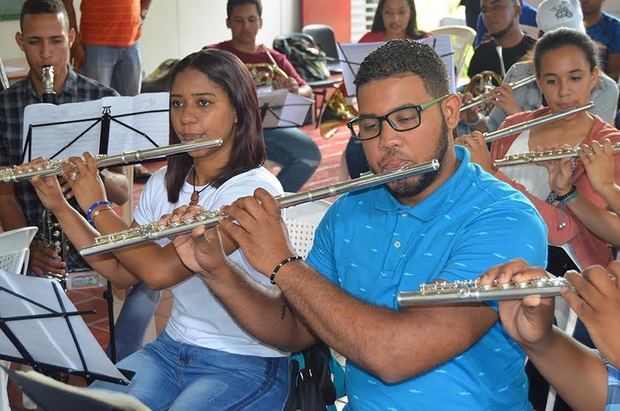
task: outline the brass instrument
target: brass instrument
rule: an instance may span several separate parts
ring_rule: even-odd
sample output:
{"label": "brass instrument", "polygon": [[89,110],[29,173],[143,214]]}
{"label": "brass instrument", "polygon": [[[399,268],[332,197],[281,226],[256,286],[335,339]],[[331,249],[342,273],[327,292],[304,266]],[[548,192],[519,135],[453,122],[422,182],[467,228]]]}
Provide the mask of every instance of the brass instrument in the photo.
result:
{"label": "brass instrument", "polygon": [[[492,99],[491,90],[487,92],[478,96],[467,103],[461,106],[460,111],[462,112],[482,104],[486,103]],[[508,84],[514,91],[537,80],[535,74],[521,79]]]}
{"label": "brass instrument", "polygon": [[246,67],[250,73],[251,77],[252,77],[255,88],[268,87],[272,87],[275,77],[279,76],[283,79],[288,79],[288,74],[281,69],[269,51],[265,48],[267,55],[272,63],[254,63],[246,64]]}
{"label": "brass instrument", "polygon": [[320,115],[319,124],[320,133],[325,139],[329,139],[335,135],[340,127],[344,126],[349,121],[353,119],[358,115],[358,111],[351,105],[346,103],[345,98],[342,91],[337,87],[327,102],[324,109]]}
{"label": "brass instrument", "polygon": [[547,114],[538,118],[520,123],[509,127],[484,134],[485,141],[488,143],[519,133],[528,129],[556,121],[580,112],[589,110],[593,107],[593,103],[591,102],[580,106],[559,112]]}
{"label": "brass instrument", "polygon": [[[94,157],[98,160],[98,167],[103,168],[128,164],[165,156],[220,146],[224,142],[220,139],[209,140],[189,143],[180,143],[167,146],[122,153],[113,155],[98,155]],[[35,176],[47,176],[63,174],[63,170],[62,165],[64,161],[53,161],[42,167],[34,167],[22,170],[13,167],[0,170],[0,183],[13,183],[28,180]]]}
{"label": "brass instrument", "polygon": [[43,103],[47,103],[56,104],[57,101],[56,94],[54,90],[54,67],[50,65],[42,67],[42,91],[41,100]]}
{"label": "brass instrument", "polygon": [[[480,96],[488,95],[493,89],[501,84],[503,80],[502,76],[490,70],[486,70],[471,77],[470,81],[464,88],[464,92],[469,93],[476,99]],[[493,106],[489,104],[480,103],[481,107],[479,111],[485,115],[488,115]]]}
{"label": "brass instrument", "polygon": [[[495,161],[493,165],[496,167],[501,167],[517,165],[554,160],[565,158],[573,158],[578,157],[582,149],[579,146],[565,149],[549,150],[537,152],[528,152],[508,155],[501,159]],[[613,153],[615,154],[620,152],[620,142],[616,142],[612,146]]]}
{"label": "brass instrument", "polygon": [[[84,257],[109,251],[173,236],[189,232],[198,227],[211,227],[219,224],[219,219],[224,215],[219,211],[205,211],[190,220],[161,225],[156,222],[119,232],[101,236],[95,238],[95,244],[81,249],[80,254]],[[283,196],[277,198],[280,208],[284,208],[337,195],[343,193],[362,189],[438,170],[440,166],[438,160],[433,160],[428,163],[375,175],[371,174],[347,181],[333,184],[328,186],[307,191]]]}
{"label": "brass instrument", "polygon": [[500,284],[496,281],[482,286],[478,280],[471,280],[451,282],[440,282],[420,285],[419,291],[413,292],[398,292],[397,301],[400,307],[404,307],[416,305],[469,303],[496,300],[515,300],[531,295],[538,295],[542,297],[552,297],[559,296],[562,289],[575,290],[569,281],[562,277],[540,277],[528,281],[513,283]]}

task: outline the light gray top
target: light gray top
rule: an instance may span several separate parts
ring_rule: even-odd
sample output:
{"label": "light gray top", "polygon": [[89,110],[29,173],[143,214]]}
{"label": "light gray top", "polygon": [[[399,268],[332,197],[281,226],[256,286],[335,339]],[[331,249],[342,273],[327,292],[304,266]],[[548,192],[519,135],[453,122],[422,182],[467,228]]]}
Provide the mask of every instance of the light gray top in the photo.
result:
{"label": "light gray top", "polygon": [[[613,126],[617,108],[618,96],[619,92],[617,83],[601,71],[598,83],[594,88],[591,94],[591,99],[594,103],[594,107],[592,113],[597,115]],[[537,86],[536,82],[532,82],[513,91],[515,97],[524,111],[533,110],[542,107],[542,98],[541,93]],[[504,79],[504,83],[511,83],[535,74],[534,66],[532,62],[518,62],[509,69]],[[489,132],[497,130],[506,117],[506,113],[500,108],[495,105],[485,120],[486,125]]]}

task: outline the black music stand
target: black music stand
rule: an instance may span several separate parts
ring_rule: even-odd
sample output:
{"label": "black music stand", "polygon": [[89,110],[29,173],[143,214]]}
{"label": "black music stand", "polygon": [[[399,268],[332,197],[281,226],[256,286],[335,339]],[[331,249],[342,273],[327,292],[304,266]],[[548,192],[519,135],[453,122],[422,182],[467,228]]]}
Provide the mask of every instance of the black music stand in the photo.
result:
{"label": "black music stand", "polygon": [[115,153],[109,153],[110,129],[111,122],[116,123],[124,127],[145,138],[154,147],[160,146],[147,134],[136,128],[118,119],[125,117],[130,117],[154,113],[167,112],[169,109],[160,109],[143,111],[132,113],[128,113],[112,116],[111,113],[111,106],[103,106],[101,116],[76,120],[50,122],[48,123],[29,124],[27,133],[22,152],[21,162],[32,161],[33,129],[38,128],[50,127],[67,124],[85,123],[90,123],[85,129],[56,152],[46,157],[51,160],[57,159],[62,153],[83,137],[92,129],[100,124],[99,145],[97,150],[91,150],[99,154],[117,154]]}
{"label": "black music stand", "polygon": [[[343,70],[343,78],[347,91],[351,96],[357,94],[353,92],[355,89],[353,82],[361,64],[368,54],[380,46],[385,42],[374,42],[372,43],[357,43],[345,44],[337,43],[339,57]],[[450,77],[451,89],[455,89],[456,80],[453,68],[455,63],[453,62],[454,53],[449,36],[442,35],[438,37],[426,38],[415,40],[415,42],[426,44],[435,50],[446,66]]]}
{"label": "black music stand", "polygon": [[83,377],[89,382],[100,380],[121,384],[128,384],[129,380],[108,358],[80,316],[94,311],[77,311],[62,289],[58,282],[53,280],[14,274],[0,270],[0,359],[31,365],[34,370],[45,374],[58,373]]}
{"label": "black music stand", "polygon": [[[150,146],[155,147],[168,144],[168,132],[164,133],[165,137],[153,138],[146,133],[120,119],[152,114],[169,112],[168,108],[158,108],[127,113],[112,115],[113,107],[105,104],[113,104],[116,99],[126,99],[126,97],[108,97],[106,101],[102,99],[101,116],[62,121],[57,121],[28,124],[28,130],[22,152],[22,162],[32,161],[33,146],[38,139],[33,139],[33,130],[42,129],[62,125],[87,123],[85,128],[81,129],[76,136],[58,150],[54,152],[50,152],[46,157],[51,160],[55,160],[65,153],[64,157],[69,157],[65,152],[74,144],[84,138],[91,130],[100,125],[98,148],[94,143],[89,151],[99,154],[117,154],[109,152],[110,140],[110,127],[112,123],[117,124],[146,139]],[[114,363],[116,359],[116,347],[114,327],[113,300],[113,295],[110,282],[108,280],[106,291],[102,294],[108,305],[108,321],[110,333],[110,357]],[[49,110],[56,109],[61,106],[55,106]],[[73,153],[81,156],[82,153]],[[82,102],[88,104],[93,102]]]}
{"label": "black music stand", "polygon": [[264,129],[298,127],[302,127],[305,123],[314,101],[297,95],[289,96],[290,93],[284,90],[278,90],[268,94],[263,94],[258,96],[260,105],[262,125]]}

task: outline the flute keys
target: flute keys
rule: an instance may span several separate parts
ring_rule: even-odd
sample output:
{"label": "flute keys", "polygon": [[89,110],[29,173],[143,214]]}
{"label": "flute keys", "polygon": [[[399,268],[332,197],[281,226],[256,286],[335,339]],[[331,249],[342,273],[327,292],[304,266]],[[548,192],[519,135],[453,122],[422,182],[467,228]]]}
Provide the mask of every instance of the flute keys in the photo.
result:
{"label": "flute keys", "polygon": [[533,286],[538,287],[543,287],[547,286],[547,279],[545,278],[538,278],[533,281]]}

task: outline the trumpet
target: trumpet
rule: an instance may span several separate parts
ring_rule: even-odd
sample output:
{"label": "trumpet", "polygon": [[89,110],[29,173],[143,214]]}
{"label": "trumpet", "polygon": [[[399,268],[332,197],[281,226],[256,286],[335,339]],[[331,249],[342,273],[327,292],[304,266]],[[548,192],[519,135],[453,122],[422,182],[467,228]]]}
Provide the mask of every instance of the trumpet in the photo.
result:
{"label": "trumpet", "polygon": [[528,129],[539,126],[565,118],[577,113],[591,109],[593,107],[593,103],[591,102],[586,104],[559,112],[547,114],[538,118],[520,123],[509,127],[484,134],[485,141],[488,143],[519,133]]}
{"label": "trumpet", "polygon": [[[517,165],[554,160],[565,158],[573,158],[578,157],[581,151],[581,147],[571,147],[573,148],[551,150],[536,152],[530,152],[508,155],[501,159],[497,160],[493,163],[493,167],[501,167]],[[620,142],[617,142],[612,145],[612,152],[615,154],[620,152]]]}
{"label": "trumpet", "polygon": [[561,295],[561,289],[575,290],[569,281],[562,277],[539,277],[528,281],[500,284],[496,281],[482,286],[478,280],[470,280],[450,282],[442,282],[426,284],[421,284],[418,291],[412,292],[398,292],[397,301],[400,307],[434,304],[453,304],[479,302],[495,300],[515,300],[531,295],[538,295],[542,297],[553,297]]}
{"label": "trumpet", "polygon": [[[167,146],[121,153],[113,155],[100,155],[94,156],[98,161],[99,168],[103,168],[128,164],[165,156],[220,146],[223,142],[222,138],[188,143],[180,143]],[[14,167],[0,170],[0,183],[14,183],[30,179],[35,176],[50,176],[63,174],[62,164],[67,160],[50,162],[44,166],[19,170]]]}
{"label": "trumpet", "polygon": [[[486,92],[473,99],[469,102],[460,107],[460,112],[462,112],[482,104],[486,103],[492,99],[490,92]],[[535,81],[537,76],[532,75],[517,81],[507,84],[514,90],[515,90],[531,83]]]}
{"label": "trumpet", "polygon": [[[198,227],[211,227],[219,224],[219,220],[224,216],[220,211],[204,211],[192,219],[161,225],[156,222],[119,232],[101,236],[95,238],[95,244],[81,249],[80,254],[85,257],[92,255],[111,251],[117,249],[173,236],[189,232]],[[435,159],[429,162],[412,167],[407,167],[393,171],[375,175],[371,174],[347,181],[299,193],[278,197],[277,200],[280,208],[284,208],[337,195],[343,193],[354,191],[438,170],[440,166],[439,161]]]}

